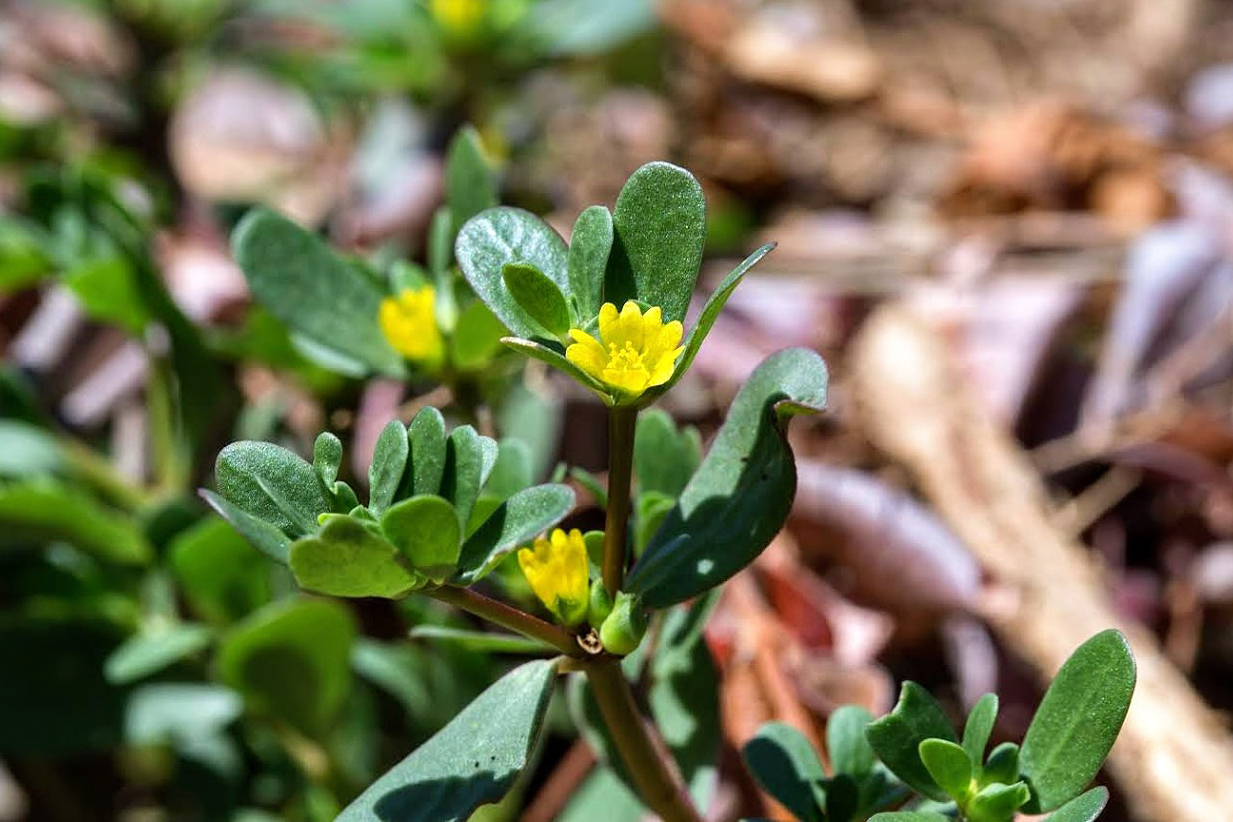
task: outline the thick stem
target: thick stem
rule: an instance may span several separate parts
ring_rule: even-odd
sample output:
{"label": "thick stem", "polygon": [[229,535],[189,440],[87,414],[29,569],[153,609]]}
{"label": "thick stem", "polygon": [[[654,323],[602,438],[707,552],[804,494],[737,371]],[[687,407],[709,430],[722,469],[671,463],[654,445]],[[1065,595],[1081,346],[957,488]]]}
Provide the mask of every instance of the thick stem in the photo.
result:
{"label": "thick stem", "polygon": [[642,801],[665,822],[701,822],[702,818],[658,751],[636,706],[631,689],[622,672],[618,660],[606,658],[589,661],[582,664],[591,685],[593,693],[621,759]]}
{"label": "thick stem", "polygon": [[631,508],[631,487],[634,440],[637,409],[615,407],[610,410],[609,425],[609,469],[607,511],[605,530],[602,574],[604,587],[610,596],[614,596],[622,587],[626,566],[627,529]]}
{"label": "thick stem", "polygon": [[447,603],[527,637],[541,641],[567,655],[578,657],[584,653],[573,636],[561,628],[518,609],[467,588],[446,585],[433,589],[426,589],[425,593],[434,598]]}

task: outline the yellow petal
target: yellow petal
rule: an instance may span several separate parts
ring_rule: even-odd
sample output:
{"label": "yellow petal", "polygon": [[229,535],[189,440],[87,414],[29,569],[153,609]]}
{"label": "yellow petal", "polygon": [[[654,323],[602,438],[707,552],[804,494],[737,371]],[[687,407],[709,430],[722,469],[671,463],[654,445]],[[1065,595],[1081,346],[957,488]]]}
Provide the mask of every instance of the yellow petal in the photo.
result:
{"label": "yellow petal", "polygon": [[616,327],[616,336],[612,339],[603,339],[606,344],[615,344],[618,349],[623,349],[628,342],[635,350],[641,350],[643,345],[643,327],[641,310],[635,302],[631,300],[625,303],[621,310]]}
{"label": "yellow petal", "polygon": [[685,348],[680,347],[660,357],[653,370],[649,382],[649,386],[657,386],[666,383],[671,377],[675,370],[676,362],[678,358]]}
{"label": "yellow petal", "polygon": [[584,332],[574,328],[570,333],[575,342],[566,348],[566,359],[584,372],[593,377],[599,379],[608,363],[608,355],[600,343],[592,337]]}
{"label": "yellow petal", "polygon": [[606,345],[614,339],[617,333],[617,328],[618,312],[614,304],[610,303],[604,303],[601,308],[598,319],[598,326],[601,341]]}

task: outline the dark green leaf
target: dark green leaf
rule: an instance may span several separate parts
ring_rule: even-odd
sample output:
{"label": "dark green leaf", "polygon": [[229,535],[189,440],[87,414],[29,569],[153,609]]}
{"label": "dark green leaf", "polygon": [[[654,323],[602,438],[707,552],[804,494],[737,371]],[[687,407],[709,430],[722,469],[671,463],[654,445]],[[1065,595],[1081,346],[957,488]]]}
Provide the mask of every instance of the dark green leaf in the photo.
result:
{"label": "dark green leaf", "polygon": [[449,502],[439,496],[423,495],[401,501],[390,508],[381,519],[381,526],[386,536],[418,572],[439,583],[453,573],[458,561],[461,542],[461,530],[456,512]]}
{"label": "dark green leaf", "polygon": [[826,729],[827,749],[834,772],[861,778],[872,771],[875,761],[875,755],[866,738],[866,728],[873,721],[873,717],[862,707],[855,705],[845,705],[834,711],[829,718]]}
{"label": "dark green leaf", "polygon": [[275,526],[245,511],[213,492],[204,489],[199,492],[203,499],[228,523],[254,547],[278,563],[286,565],[291,541],[284,532]]}
{"label": "dark green leaf", "polygon": [[379,515],[393,503],[403,478],[410,452],[409,437],[406,427],[398,420],[391,420],[382,430],[376,443],[369,473],[370,490],[368,507],[374,514]]}
{"label": "dark green leaf", "polygon": [[298,540],[290,545],[289,564],[298,584],[306,590],[338,597],[371,597],[399,598],[417,586],[417,579],[398,560],[398,553],[394,546],[374,533],[356,519],[343,515],[326,515],[325,522],[318,535]]}
{"label": "dark green leaf", "polygon": [[444,418],[436,408],[428,406],[419,411],[408,426],[408,436],[410,444],[409,464],[410,470],[405,473],[398,497],[402,498],[427,494],[439,494],[445,469],[447,436]]}
{"label": "dark green leaf", "polygon": [[338,822],[462,822],[481,804],[494,802],[506,794],[525,765],[542,725],[551,694],[555,671],[551,661],[533,661],[516,668],[485,691],[446,726],[373,784],[338,816]]}
{"label": "dark green leaf", "polygon": [[[639,557],[644,553],[654,536],[676,504],[676,498],[657,491],[650,491],[639,494],[635,503],[634,547],[635,557]],[[606,509],[606,493],[598,499],[599,504]]]}
{"label": "dark green leaf", "polygon": [[662,309],[664,322],[683,321],[697,280],[705,238],[705,199],[700,185],[688,171],[665,162],[653,162],[641,167],[629,178],[618,197],[613,215],[614,241],[608,261],[603,299],[620,307],[626,300],[633,299]]}
{"label": "dark green leaf", "polygon": [[451,234],[455,235],[466,221],[484,210],[497,205],[498,197],[495,177],[483,154],[480,138],[474,127],[468,125],[459,130],[451,141],[448,150],[446,166],[446,184],[447,202],[453,223]]}
{"label": "dark green leaf", "polygon": [[105,507],[78,489],[47,478],[35,478],[0,487],[0,545],[46,542],[60,540],[68,542],[104,561],[126,564],[144,564],[150,560],[152,552],[149,544],[132,518],[124,516]]}
{"label": "dark green leaf", "polygon": [[329,248],[321,239],[290,220],[266,209],[257,209],[247,215],[236,228],[232,238],[232,248],[237,262],[243,270],[257,301],[290,328],[316,343],[333,349],[382,373],[401,375],[404,370],[401,357],[387,342],[377,322],[378,309],[383,295],[376,283],[366,278]]}
{"label": "dark green leaf", "polygon": [[1107,803],[1109,796],[1108,790],[1101,785],[1082,794],[1059,808],[1048,817],[1044,822],[1092,822],[1097,819]]}
{"label": "dark green leaf", "polygon": [[833,778],[826,780],[824,784],[826,819],[830,822],[850,822],[857,814],[860,808],[861,799],[859,786],[854,778],[846,774],[836,774]]}
{"label": "dark green leaf", "polygon": [[656,491],[675,499],[683,490],[701,461],[700,444],[694,429],[678,430],[669,414],[661,409],[650,409],[639,415],[636,428],[633,468],[641,492]]}
{"label": "dark green leaf", "polygon": [[446,443],[444,468],[442,477],[440,495],[453,504],[459,521],[459,529],[464,531],[468,524],[471,510],[480,492],[485,474],[485,440],[491,440],[480,435],[469,424],[455,428],[450,434]]}
{"label": "dark green leaf", "polygon": [[1025,735],[1020,752],[1021,773],[1032,788],[1033,798],[1025,810],[1034,813],[1051,811],[1078,795],[1094,778],[1115,740],[1128,710],[1136,681],[1135,661],[1125,637],[1111,628],[1096,635],[1081,645],[1062,666],[1046,693]]}
{"label": "dark green leaf", "polygon": [[825,796],[822,786],[825,776],[819,759],[806,738],[797,730],[783,723],[772,722],[763,725],[756,735],[743,746],[742,755],[751,773],[764,790],[804,822],[822,822]]}
{"label": "dark green leaf", "polygon": [[318,515],[330,511],[330,505],[325,498],[313,467],[290,451],[267,442],[240,441],[227,446],[219,454],[216,461],[216,481],[220,495],[238,508],[278,528],[289,536],[296,537],[316,533]]}
{"label": "dark green leaf", "polygon": [[506,286],[501,273],[507,263],[523,263],[535,266],[559,287],[563,293],[568,293],[568,253],[565,243],[546,223],[528,212],[508,207],[499,207],[484,211],[467,222],[460,231],[455,246],[455,253],[465,277],[476,293],[512,332],[522,337],[531,338],[541,333],[538,326],[517,303]]}
{"label": "dark green leaf", "polygon": [[822,408],[826,399],[827,371],[817,353],[804,349],[788,349],[771,356],[756,369],[735,399],[709,454],[682,492],[677,506],[668,516],[627,581],[627,590],[643,594],[646,605],[659,608],[688,599],[726,580],[750,563],[781,529],[795,495],[796,475],[792,454],[784,437],[785,414],[805,407]]}
{"label": "dark green leaf", "polygon": [[972,777],[972,763],[964,749],[958,744],[942,739],[933,738],[924,740],[918,745],[918,751],[921,761],[935,783],[951,797],[961,801],[968,795]]}
{"label": "dark green leaf", "polygon": [[568,272],[576,326],[581,327],[597,316],[602,300],[605,272],[614,237],[612,217],[606,206],[596,205],[583,210],[574,224],[568,251]]}
{"label": "dark green leaf", "polygon": [[510,552],[556,524],[574,507],[574,492],[568,486],[548,484],[525,489],[511,496],[469,537],[463,545],[454,582],[461,585],[473,584],[488,573]]}
{"label": "dark green leaf", "polygon": [[645,806],[617,775],[607,768],[596,768],[572,795],[568,803],[555,822],[594,822],[601,819],[605,822],[641,822],[646,816]]}
{"label": "dark green leaf", "polygon": [[866,736],[879,759],[906,784],[925,796],[940,801],[946,801],[949,797],[937,784],[921,760],[919,748],[921,742],[933,738],[954,742],[958,741],[954,731],[935,699],[920,685],[909,681],[903,683],[898,702],[891,713],[876,720],[867,727]]}
{"label": "dark green leaf", "polygon": [[305,734],[315,736],[323,732],[341,707],[350,687],[350,670],[348,661],[356,630],[348,611],[330,600],[292,598],[272,603],[251,615],[228,635],[220,645],[215,661],[220,679],[241,693],[253,709],[284,718]]}
{"label": "dark green leaf", "polygon": [[1014,743],[1007,742],[996,746],[990,754],[981,772],[980,778],[982,786],[998,782],[1008,784],[1018,781],[1020,776],[1019,761],[1019,747]]}
{"label": "dark green leaf", "polygon": [[963,733],[962,744],[972,763],[978,765],[984,761],[984,753],[997,718],[999,702],[996,694],[989,693],[982,696],[969,713]]}
{"label": "dark green leaf", "polygon": [[144,678],[204,649],[212,642],[214,633],[208,626],[189,624],[181,624],[146,634],[137,634],[127,640],[109,655],[104,666],[104,674],[108,681],[114,684],[128,684]]}
{"label": "dark green leaf", "polygon": [[519,307],[550,337],[561,337],[570,329],[570,316],[565,297],[557,285],[533,265],[522,263],[507,263],[502,270],[502,277],[506,288]]}

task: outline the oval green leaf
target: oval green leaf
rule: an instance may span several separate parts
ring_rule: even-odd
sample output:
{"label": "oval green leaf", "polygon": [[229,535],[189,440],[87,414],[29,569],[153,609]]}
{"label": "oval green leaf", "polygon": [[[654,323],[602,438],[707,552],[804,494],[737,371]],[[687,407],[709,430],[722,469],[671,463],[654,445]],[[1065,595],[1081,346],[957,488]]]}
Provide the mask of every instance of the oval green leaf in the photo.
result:
{"label": "oval green leaf", "polygon": [[568,250],[568,273],[574,312],[574,325],[581,327],[597,316],[602,302],[605,272],[614,238],[613,219],[607,208],[601,205],[594,205],[582,211],[573,227]]}
{"label": "oval green leaf", "polygon": [[289,552],[289,564],[299,586],[306,590],[338,597],[372,597],[399,598],[417,586],[418,579],[398,561],[398,553],[394,546],[371,531],[356,519],[342,515],[328,515],[318,536],[305,538],[292,543]]}
{"label": "oval green leaf", "polygon": [[473,584],[488,573],[509,553],[557,523],[573,509],[575,499],[573,490],[566,485],[547,484],[518,491],[500,504],[493,513],[463,544],[454,583],[462,585]]}
{"label": "oval green leaf", "polygon": [[762,726],[756,735],[742,747],[742,756],[750,772],[765,791],[804,822],[822,822],[825,799],[823,785],[825,774],[817,754],[804,736],[794,728],[781,722],[771,722]]}
{"label": "oval green leaf", "polygon": [[902,684],[899,700],[891,713],[872,722],[866,730],[867,739],[880,760],[903,782],[921,794],[938,801],[947,801],[950,797],[937,783],[920,758],[920,744],[926,740],[935,739],[958,742],[955,733],[938,703],[923,687],[914,682],[907,681]]}
{"label": "oval green leaf", "polygon": [[461,529],[454,507],[446,500],[438,496],[424,495],[401,501],[390,508],[381,519],[381,527],[386,536],[418,572],[437,582],[441,582],[454,572],[459,556],[461,541]]}
{"label": "oval green leaf", "polygon": [[293,538],[316,533],[318,516],[329,511],[330,507],[311,465],[288,450],[267,442],[240,441],[229,445],[220,452],[216,461],[216,481],[220,495],[244,512],[272,525]]}
{"label": "oval green leaf", "polygon": [[963,801],[969,793],[972,775],[972,764],[965,750],[958,744],[942,739],[931,738],[922,741],[918,747],[918,753],[923,764],[935,783],[951,797],[958,801]]}
{"label": "oval green leaf", "polygon": [[369,471],[369,509],[378,516],[393,503],[403,479],[410,450],[407,428],[398,420],[391,420],[382,430],[375,445],[373,456]]}
{"label": "oval green leaf", "polygon": [[973,707],[966,721],[961,744],[975,766],[984,761],[984,752],[996,721],[999,704],[997,694],[987,693],[982,696]]}
{"label": "oval green leaf", "polygon": [[514,300],[527,315],[545,331],[536,336],[563,337],[570,328],[570,316],[565,297],[555,283],[534,266],[523,263],[507,263],[502,270],[503,282]]}

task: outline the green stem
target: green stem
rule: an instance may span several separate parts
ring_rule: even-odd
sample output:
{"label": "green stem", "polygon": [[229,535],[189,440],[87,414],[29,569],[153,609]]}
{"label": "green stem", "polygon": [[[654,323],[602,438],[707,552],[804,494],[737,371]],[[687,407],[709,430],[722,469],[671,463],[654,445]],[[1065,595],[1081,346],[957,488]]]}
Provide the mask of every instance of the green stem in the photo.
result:
{"label": "green stem", "polygon": [[569,656],[580,657],[584,652],[574,637],[560,627],[513,607],[467,588],[447,585],[432,589],[426,589],[425,593],[438,600],[447,603],[513,631],[544,643]]}
{"label": "green stem", "polygon": [[608,493],[602,573],[603,583],[608,594],[613,597],[621,589],[627,562],[626,554],[628,522],[631,510],[631,488],[634,441],[637,409],[615,407],[610,410],[609,423],[609,464]]}
{"label": "green stem", "polygon": [[147,383],[147,409],[152,446],[152,454],[157,487],[162,491],[179,492],[187,487],[190,473],[183,440],[180,435],[172,387],[173,382],[167,362],[155,357],[151,363]]}
{"label": "green stem", "polygon": [[665,822],[701,822],[702,818],[694,807],[683,787],[677,781],[667,763],[660,755],[638,710],[630,687],[622,672],[619,661],[612,658],[599,658],[581,663],[591,685],[593,693],[623,764],[643,802]]}

